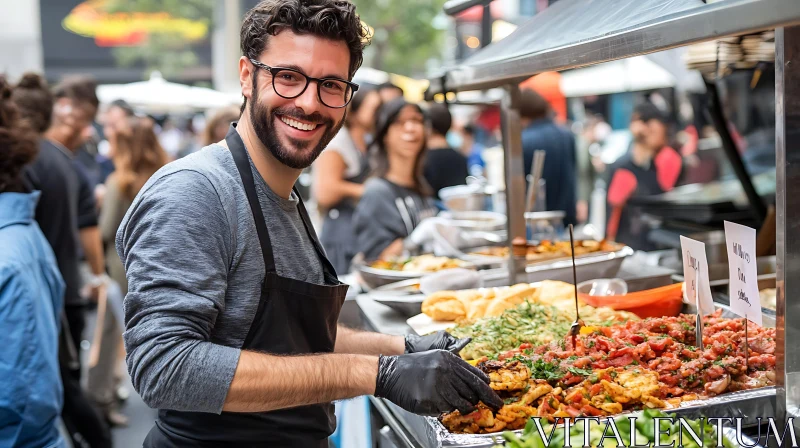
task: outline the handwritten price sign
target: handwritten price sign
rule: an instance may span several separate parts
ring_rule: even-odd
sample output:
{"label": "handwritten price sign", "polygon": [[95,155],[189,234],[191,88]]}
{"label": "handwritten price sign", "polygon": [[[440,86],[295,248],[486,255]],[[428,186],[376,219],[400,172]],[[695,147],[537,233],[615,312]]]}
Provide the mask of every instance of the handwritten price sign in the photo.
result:
{"label": "handwritten price sign", "polygon": [[715,309],[711,293],[709,279],[708,266],[704,243],[682,236],[680,236],[683,260],[685,287],[685,296],[684,301],[689,304],[696,305],[695,299],[697,296],[699,303],[699,313],[701,316],[713,313]]}
{"label": "handwritten price sign", "polygon": [[762,312],[758,287],[757,270],[755,253],[756,233],[755,229],[726,221],[724,223],[729,264],[730,286],[729,294],[732,311],[741,316],[757,324],[762,326]]}

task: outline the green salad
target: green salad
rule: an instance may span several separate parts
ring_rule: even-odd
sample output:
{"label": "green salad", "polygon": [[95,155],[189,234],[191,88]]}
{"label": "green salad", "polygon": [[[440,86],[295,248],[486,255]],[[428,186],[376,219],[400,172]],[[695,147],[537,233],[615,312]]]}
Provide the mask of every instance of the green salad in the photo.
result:
{"label": "green salad", "polygon": [[535,346],[547,344],[564,337],[569,330],[571,324],[570,320],[560,315],[555,307],[540,305],[526,301],[514,308],[506,310],[499,316],[479,319],[475,322],[467,325],[459,325],[449,330],[451,334],[459,338],[471,337],[472,341],[460,354],[466,359],[478,359],[484,356],[494,357],[503,352],[518,348],[522,343],[530,343]]}
{"label": "green salad", "polygon": [[[610,425],[607,427],[605,422],[590,424],[589,438],[591,447],[606,447],[631,446],[631,432],[635,431],[635,443],[642,446],[646,445],[655,446],[655,418],[671,418],[666,414],[660,411],[648,409],[637,413],[619,416],[613,419],[623,445],[620,445]],[[706,421],[696,420],[683,420],[692,428],[692,432],[703,441],[699,446],[690,433],[676,420],[672,423],[663,420],[659,421],[661,431],[660,444],[665,445],[680,446],[681,436],[684,448],[696,448],[716,446],[717,438],[715,426]],[[505,441],[503,446],[507,448],[541,448],[564,447],[566,442],[564,427],[555,427],[544,419],[540,420],[542,430],[549,443],[540,434],[535,421],[531,418],[521,435],[508,431],[502,434]],[[585,430],[584,422],[582,421],[570,429],[570,445],[575,446],[582,446],[584,442]],[[727,448],[733,448],[737,445],[723,436],[723,445]],[[636,417],[633,428],[629,417]]]}

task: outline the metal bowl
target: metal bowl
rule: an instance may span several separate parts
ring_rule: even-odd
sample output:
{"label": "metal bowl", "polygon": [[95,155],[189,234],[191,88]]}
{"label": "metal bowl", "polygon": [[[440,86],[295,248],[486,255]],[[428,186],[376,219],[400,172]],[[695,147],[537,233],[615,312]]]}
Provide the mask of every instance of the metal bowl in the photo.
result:
{"label": "metal bowl", "polygon": [[444,204],[449,210],[458,211],[482,211],[490,208],[492,199],[491,194],[487,192],[483,186],[476,184],[470,185],[462,185],[444,188],[439,191],[439,196]]}
{"label": "metal bowl", "polygon": [[421,305],[426,296],[420,292],[420,279],[411,279],[404,281],[393,283],[378,287],[370,291],[368,294],[374,301],[389,307],[407,317],[415,316],[421,312]]}

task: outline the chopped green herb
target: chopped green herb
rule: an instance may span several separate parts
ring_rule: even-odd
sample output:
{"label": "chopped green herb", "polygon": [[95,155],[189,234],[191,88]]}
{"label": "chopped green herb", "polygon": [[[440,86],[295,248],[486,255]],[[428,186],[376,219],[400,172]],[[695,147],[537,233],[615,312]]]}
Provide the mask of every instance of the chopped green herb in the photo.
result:
{"label": "chopped green herb", "polygon": [[566,370],[575,375],[584,376],[588,376],[592,374],[592,373],[591,369],[582,369],[574,367],[568,367]]}
{"label": "chopped green herb", "polygon": [[529,365],[531,372],[531,377],[535,379],[552,380],[556,380],[560,379],[564,376],[564,372],[559,367],[558,363],[552,363],[546,362],[541,359],[539,359]]}

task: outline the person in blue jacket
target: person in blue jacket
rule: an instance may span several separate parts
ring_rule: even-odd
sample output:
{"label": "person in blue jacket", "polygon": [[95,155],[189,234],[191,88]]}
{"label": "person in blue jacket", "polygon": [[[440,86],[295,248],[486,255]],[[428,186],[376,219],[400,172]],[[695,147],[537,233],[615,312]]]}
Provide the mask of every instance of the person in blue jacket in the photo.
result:
{"label": "person in blue jacket", "polygon": [[18,111],[10,99],[10,89],[4,80],[0,80],[0,249],[0,349],[0,447],[67,447],[59,432],[58,424],[62,403],[62,386],[59,373],[58,352],[59,319],[65,287],[57,266],[53,252],[33,217],[40,192],[25,192],[20,174],[24,166],[35,158],[38,149],[37,136],[19,117]]}

